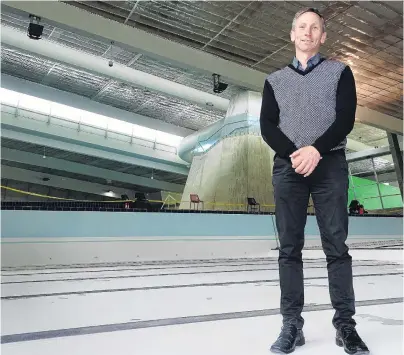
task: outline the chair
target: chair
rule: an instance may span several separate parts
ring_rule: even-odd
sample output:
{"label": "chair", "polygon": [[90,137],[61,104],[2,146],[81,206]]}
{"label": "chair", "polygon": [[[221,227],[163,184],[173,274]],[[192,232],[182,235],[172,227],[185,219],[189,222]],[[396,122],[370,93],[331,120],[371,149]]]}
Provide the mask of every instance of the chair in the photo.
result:
{"label": "chair", "polygon": [[252,212],[256,212],[258,210],[259,213],[260,211],[260,204],[257,202],[256,202],[255,198],[251,197],[247,197],[247,212],[251,211]]}
{"label": "chair", "polygon": [[202,209],[204,209],[204,201],[200,200],[199,196],[196,194],[190,194],[190,209],[192,209],[191,206],[192,203],[195,210],[195,205],[197,210],[198,209],[199,211],[199,203],[203,204],[202,205]]}
{"label": "chair", "polygon": [[135,199],[138,201],[147,201],[147,199],[145,195],[145,193],[140,192],[136,192],[135,195]]}

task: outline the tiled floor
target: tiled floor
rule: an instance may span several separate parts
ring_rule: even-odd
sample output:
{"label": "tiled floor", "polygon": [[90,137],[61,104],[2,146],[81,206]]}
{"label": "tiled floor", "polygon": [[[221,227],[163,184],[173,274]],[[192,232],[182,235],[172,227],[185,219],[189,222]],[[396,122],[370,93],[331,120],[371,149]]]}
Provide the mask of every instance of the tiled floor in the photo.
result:
{"label": "tiled floor", "polygon": [[[7,355],[88,355],[92,353],[99,355],[254,355],[269,354],[269,346],[276,338],[280,329],[278,269],[275,250],[266,259],[222,260],[160,263],[139,265],[131,264],[79,268],[75,267],[7,270],[2,272],[2,354]],[[401,250],[352,250],[354,267],[358,330],[371,349],[373,355],[403,355],[403,282]],[[296,350],[295,354],[344,354],[343,350],[335,345],[334,332],[331,323],[333,312],[329,305],[327,273],[322,251],[305,251],[305,290],[306,308],[304,313],[306,345]]]}

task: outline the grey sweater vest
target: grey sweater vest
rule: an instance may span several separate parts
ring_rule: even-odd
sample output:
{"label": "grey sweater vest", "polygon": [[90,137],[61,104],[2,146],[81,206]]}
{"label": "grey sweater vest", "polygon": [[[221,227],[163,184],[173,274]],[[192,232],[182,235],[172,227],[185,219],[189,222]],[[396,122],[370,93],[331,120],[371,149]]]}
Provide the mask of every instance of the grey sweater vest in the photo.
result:
{"label": "grey sweater vest", "polygon": [[[325,60],[317,66],[311,71],[305,74],[298,73],[290,67],[286,67],[269,75],[267,79],[273,89],[275,97],[279,107],[279,129],[299,148],[306,146],[311,145],[332,125],[336,118],[336,94],[339,80],[346,65],[340,62],[329,60]],[[347,139],[346,138],[331,150],[345,148]]]}

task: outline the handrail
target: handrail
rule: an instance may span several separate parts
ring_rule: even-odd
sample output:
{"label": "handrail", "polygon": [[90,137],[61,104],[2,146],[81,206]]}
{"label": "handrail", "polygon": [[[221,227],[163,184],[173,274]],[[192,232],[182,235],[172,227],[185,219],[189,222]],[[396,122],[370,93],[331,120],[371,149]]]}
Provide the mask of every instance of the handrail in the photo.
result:
{"label": "handrail", "polygon": [[[235,131],[251,126],[249,124],[248,126],[242,127],[238,127],[229,132],[225,137],[222,137],[218,139],[213,143],[206,149],[204,149],[202,143],[201,145],[201,141],[198,141],[198,144],[202,150],[204,154],[205,153],[209,151],[219,143],[221,139],[231,136]],[[194,149],[193,152],[194,155],[197,155],[197,153],[201,153]]]}
{"label": "handrail", "polygon": [[198,142],[201,142],[206,141],[210,139],[216,134],[221,131],[227,126],[237,123],[241,123],[246,120],[243,119],[243,120],[231,122],[225,124],[218,129],[207,138],[201,141]]}
{"label": "handrail", "polygon": [[[238,130],[247,129],[255,125],[250,121],[256,121],[258,125],[259,120],[250,117],[246,120],[245,114],[241,114],[233,117],[234,121],[226,122],[229,118],[224,118],[184,138],[178,148],[178,154],[180,158],[190,163],[193,156],[199,153],[205,153],[215,146],[220,140],[232,135]],[[246,123],[241,127],[237,127],[224,134],[220,133],[229,128],[227,127],[234,125],[241,124]],[[204,148],[204,145],[208,145],[208,148]]]}
{"label": "handrail", "polygon": [[[75,121],[53,114],[46,114],[42,111],[26,108],[22,108],[18,106],[7,104],[1,103],[1,111],[7,113],[11,113],[3,109],[3,106],[15,109],[15,117],[20,117],[33,120],[40,121],[32,117],[21,114],[21,111],[26,111],[26,112],[44,116],[48,118],[48,124],[50,124],[52,118],[65,122],[72,124],[77,124],[79,129],[81,125],[82,126],[91,128],[102,131],[108,136],[108,132],[115,134],[125,137],[130,138],[130,143],[134,143],[132,139],[136,139],[147,143],[154,144],[152,149],[161,150],[170,153],[177,154],[177,147],[164,143],[158,142],[155,140],[148,139],[133,135],[133,131],[131,135],[111,129],[101,127],[89,124],[90,123],[81,123],[81,116],[79,121]],[[164,146],[169,148],[173,148],[174,152],[158,148],[157,145]],[[69,127],[62,125],[62,127],[69,128]],[[135,143],[133,144],[142,145]]]}

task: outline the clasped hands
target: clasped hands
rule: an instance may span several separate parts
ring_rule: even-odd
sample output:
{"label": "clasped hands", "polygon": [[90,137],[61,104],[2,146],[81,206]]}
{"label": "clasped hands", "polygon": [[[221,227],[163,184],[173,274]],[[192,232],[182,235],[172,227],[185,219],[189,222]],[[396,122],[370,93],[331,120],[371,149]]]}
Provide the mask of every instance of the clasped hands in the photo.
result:
{"label": "clasped hands", "polygon": [[314,170],[317,166],[321,158],[320,154],[317,149],[312,146],[307,146],[302,148],[301,148],[296,151],[290,155],[292,166],[295,170],[295,172],[299,174],[304,175],[304,177],[308,177]]}

